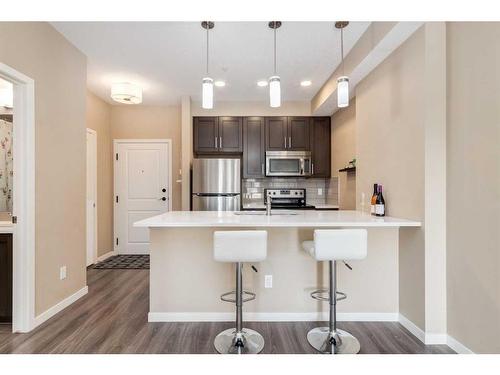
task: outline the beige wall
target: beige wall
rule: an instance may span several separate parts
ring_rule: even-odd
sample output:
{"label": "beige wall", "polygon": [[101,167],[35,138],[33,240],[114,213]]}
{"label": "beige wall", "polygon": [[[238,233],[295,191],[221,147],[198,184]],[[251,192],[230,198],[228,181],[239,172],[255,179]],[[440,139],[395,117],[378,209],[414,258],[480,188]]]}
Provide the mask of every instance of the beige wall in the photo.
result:
{"label": "beige wall", "polygon": [[[86,123],[85,119],[86,101],[86,57],[48,24],[35,22],[15,23],[1,22],[0,27],[0,61],[35,80],[35,157],[36,171],[35,202],[36,206],[35,219],[35,314],[38,315],[86,285],[85,259],[86,225],[85,221],[86,177]],[[59,281],[59,267],[67,265],[67,278]]]}
{"label": "beige wall", "polygon": [[[424,60],[424,29],[421,28],[363,80],[356,88],[356,137],[357,149],[356,194],[357,209],[361,209],[359,202],[362,193],[365,194],[365,209],[369,209],[369,202],[375,182],[383,185],[388,215],[424,221],[424,135],[422,106],[423,102]],[[400,229],[399,278],[399,307],[401,313],[421,328],[425,330],[425,271],[424,266],[425,256],[424,229]]]}
{"label": "beige wall", "polygon": [[346,167],[350,161],[356,157],[356,102],[354,98],[350,103],[349,107],[337,111],[331,118],[331,167],[332,177],[338,176],[339,190],[339,208],[345,210],[352,210],[356,209],[356,173],[337,172],[342,168]]}
{"label": "beige wall", "polygon": [[98,236],[97,255],[101,256],[113,250],[113,159],[112,155],[113,151],[113,147],[111,133],[111,106],[89,91],[87,93],[87,127],[97,132],[97,193],[98,227],[97,225]]}
{"label": "beige wall", "polygon": [[500,353],[500,245],[500,72],[500,23],[447,23],[448,79],[447,174],[447,301],[448,333],[475,352],[484,353]]}
{"label": "beige wall", "polygon": [[172,139],[172,210],[181,210],[181,185],[180,181],[181,157],[181,106],[164,106],[160,107],[152,106],[133,106],[117,105],[111,107],[111,131],[112,139]]}

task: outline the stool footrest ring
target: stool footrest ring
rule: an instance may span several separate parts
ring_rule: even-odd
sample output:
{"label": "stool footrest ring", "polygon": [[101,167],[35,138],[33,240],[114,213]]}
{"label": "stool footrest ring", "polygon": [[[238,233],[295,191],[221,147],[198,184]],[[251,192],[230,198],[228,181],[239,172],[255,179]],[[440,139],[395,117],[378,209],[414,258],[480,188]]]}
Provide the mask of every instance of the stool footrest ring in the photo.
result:
{"label": "stool footrest ring", "polygon": [[[230,291],[232,292],[228,292],[221,295],[220,298],[222,301],[227,302],[236,303],[236,291]],[[254,300],[256,298],[256,294],[252,292],[246,291],[242,291],[243,295],[242,302],[246,302]],[[228,296],[235,296],[232,298],[228,298]]]}
{"label": "stool footrest ring", "polygon": [[[329,291],[328,289],[319,289],[314,291],[310,294],[312,298],[321,301],[329,301],[330,299],[328,295]],[[347,296],[345,293],[337,291],[336,294],[336,301],[341,301],[347,298]],[[324,295],[327,294],[326,296]]]}

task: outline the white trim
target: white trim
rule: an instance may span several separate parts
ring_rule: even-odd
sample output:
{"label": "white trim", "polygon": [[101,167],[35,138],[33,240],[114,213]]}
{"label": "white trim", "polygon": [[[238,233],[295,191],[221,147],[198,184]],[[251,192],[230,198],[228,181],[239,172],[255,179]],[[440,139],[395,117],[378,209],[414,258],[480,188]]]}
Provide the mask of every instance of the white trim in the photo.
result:
{"label": "white trim", "polygon": [[422,342],[425,343],[425,332],[419,327],[403,315],[399,313],[399,320],[398,318],[399,323]]}
{"label": "white trim", "polygon": [[13,321],[12,328],[13,332],[27,332],[31,330],[34,324],[35,306],[35,119],[35,81],[7,65],[0,63],[0,77],[12,82],[14,88],[13,167],[16,172],[14,176],[14,185],[16,189],[13,195],[13,215],[17,216],[18,222],[14,225],[13,236]]}
{"label": "white trim", "polygon": [[99,262],[101,262],[112,256],[116,255],[118,254],[114,251],[111,251],[98,257],[96,260],[97,264]]}
{"label": "white trim", "polygon": [[[234,312],[148,312],[148,322],[227,322],[234,321],[235,317]],[[286,322],[287,321],[328,321],[328,312],[313,312],[293,313],[249,312],[243,314],[243,319],[246,321]],[[338,313],[337,317],[339,321],[398,321],[398,313]]]}
{"label": "white trim", "polygon": [[61,301],[44,312],[36,317],[34,320],[34,324],[33,328],[35,328],[43,323],[76,301],[88,293],[88,286],[84,287],[73,294],[66,298]]}
{"label": "white trim", "polygon": [[425,339],[424,343],[427,345],[432,345],[447,344],[447,336],[446,334],[426,333],[425,335]]}
{"label": "white trim", "polygon": [[474,354],[474,352],[458,341],[454,338],[448,334],[447,339],[447,345],[457,353],[460,354]]}
{"label": "white trim", "polygon": [[[92,129],[86,127],[86,132],[93,135],[95,138],[94,172],[94,184],[93,188],[94,192],[94,204],[95,206],[93,211],[94,213],[94,245],[92,251],[92,261],[89,265],[93,264],[97,261],[98,245],[98,197],[97,193],[98,179],[98,172],[97,168],[98,158],[98,135],[96,131]],[[90,162],[89,161],[89,155],[86,155],[86,163]],[[88,145],[86,145],[86,146],[88,150]],[[88,213],[86,211],[86,216]],[[88,168],[88,166],[85,167]]]}
{"label": "white trim", "polygon": [[[172,139],[113,139],[113,181],[114,187],[113,194],[113,213],[114,217],[113,226],[113,250],[116,254],[120,254],[116,241],[118,229],[117,224],[118,220],[115,219],[118,217],[117,207],[115,198],[117,194],[118,183],[117,180],[117,170],[116,166],[117,161],[115,155],[116,155],[120,144],[135,143],[166,143],[168,147],[168,167],[169,171],[168,180],[168,211],[172,211]],[[126,252],[122,253],[126,255]]]}

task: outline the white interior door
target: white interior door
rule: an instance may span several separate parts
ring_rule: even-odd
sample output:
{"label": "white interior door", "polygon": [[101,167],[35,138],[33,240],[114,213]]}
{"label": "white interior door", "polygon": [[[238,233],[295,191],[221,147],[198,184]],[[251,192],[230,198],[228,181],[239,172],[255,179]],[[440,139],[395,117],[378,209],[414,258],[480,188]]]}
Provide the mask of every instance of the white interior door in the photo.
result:
{"label": "white interior door", "polygon": [[120,140],[115,142],[115,251],[120,254],[149,254],[149,230],[145,228],[137,228],[133,226],[134,222],[169,211],[171,197],[170,192],[170,143],[166,141],[130,141]]}
{"label": "white interior door", "polygon": [[87,266],[95,262],[97,255],[97,133],[91,129],[87,129],[87,164],[86,213],[86,228],[87,234],[86,238],[87,250],[86,262]]}

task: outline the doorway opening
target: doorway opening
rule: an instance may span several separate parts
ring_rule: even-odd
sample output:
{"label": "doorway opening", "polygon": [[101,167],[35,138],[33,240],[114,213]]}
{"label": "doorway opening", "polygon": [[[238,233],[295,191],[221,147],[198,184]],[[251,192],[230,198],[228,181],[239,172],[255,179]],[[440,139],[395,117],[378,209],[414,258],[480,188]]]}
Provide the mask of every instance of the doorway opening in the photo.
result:
{"label": "doorway opening", "polygon": [[97,132],[91,129],[87,129],[86,136],[87,163],[86,168],[87,181],[86,194],[86,226],[87,234],[86,265],[87,267],[96,262],[97,256],[97,192]]}
{"label": "doorway opening", "polygon": [[[35,320],[35,168],[35,136],[34,113],[34,80],[5,64],[0,63],[0,79],[4,82],[0,106],[4,115],[2,119],[4,125],[0,132],[0,146],[4,151],[0,155],[0,172],[4,178],[0,183],[0,225],[0,230],[10,231],[12,250],[12,257],[10,265],[12,285],[11,289],[12,293],[10,310],[12,327],[12,332],[27,332],[34,328]],[[10,220],[10,230],[8,224]]]}

